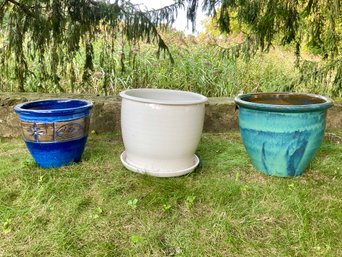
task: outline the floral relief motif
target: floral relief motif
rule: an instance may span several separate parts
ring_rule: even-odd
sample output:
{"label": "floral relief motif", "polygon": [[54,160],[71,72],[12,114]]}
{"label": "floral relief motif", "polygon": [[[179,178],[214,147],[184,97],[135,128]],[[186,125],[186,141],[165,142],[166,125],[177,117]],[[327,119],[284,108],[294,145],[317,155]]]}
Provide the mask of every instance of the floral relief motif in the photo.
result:
{"label": "floral relief motif", "polygon": [[31,136],[35,138],[37,139],[35,140],[38,140],[40,136],[45,135],[46,135],[46,130],[42,130],[42,129],[34,125],[36,125],[35,123],[33,126],[29,128],[27,132],[31,133]]}
{"label": "floral relief motif", "polygon": [[48,142],[53,141],[54,137],[53,133],[53,128],[54,124],[52,123],[47,123],[27,122],[21,122],[22,130],[23,135],[26,141],[37,142]]}

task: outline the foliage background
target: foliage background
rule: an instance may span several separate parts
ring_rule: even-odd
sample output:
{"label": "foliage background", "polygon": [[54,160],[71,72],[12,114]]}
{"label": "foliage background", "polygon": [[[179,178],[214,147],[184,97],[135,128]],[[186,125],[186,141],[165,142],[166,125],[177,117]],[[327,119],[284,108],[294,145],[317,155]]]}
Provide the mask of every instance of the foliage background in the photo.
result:
{"label": "foliage background", "polygon": [[[0,72],[0,91],[55,92],[91,93],[107,95],[115,94],[127,88],[148,87],[171,88],[194,91],[210,96],[231,96],[242,91],[302,91],[325,94],[331,96],[341,96],[342,80],[341,38],[342,24],[340,0],[327,0],[279,1],[275,0],[255,1],[212,1],[180,0],[169,6],[157,10],[145,11],[127,1],[118,1],[111,3],[104,1],[78,0],[68,1],[60,0],[28,1],[3,0],[0,4],[0,17],[1,21],[0,34],[0,61],[2,68]],[[196,19],[196,10],[201,7],[214,18],[207,21],[205,33],[195,38],[167,28],[174,21],[180,8],[187,8],[189,21]]]}

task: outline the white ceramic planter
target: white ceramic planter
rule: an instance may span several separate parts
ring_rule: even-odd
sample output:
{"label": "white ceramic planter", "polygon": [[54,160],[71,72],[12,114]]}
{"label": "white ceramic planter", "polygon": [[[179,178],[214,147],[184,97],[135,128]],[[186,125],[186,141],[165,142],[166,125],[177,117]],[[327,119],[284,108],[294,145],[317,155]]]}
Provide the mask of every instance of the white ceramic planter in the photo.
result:
{"label": "white ceramic planter", "polygon": [[183,91],[159,89],[134,89],[121,92],[122,101],[121,114],[121,123],[122,135],[125,147],[125,151],[121,155],[121,161],[126,168],[132,171],[140,173],[146,173],[153,176],[166,177],[181,176],[194,170],[198,164],[199,160],[195,153],[200,140],[203,127],[205,109],[205,105],[207,98],[199,94]]}

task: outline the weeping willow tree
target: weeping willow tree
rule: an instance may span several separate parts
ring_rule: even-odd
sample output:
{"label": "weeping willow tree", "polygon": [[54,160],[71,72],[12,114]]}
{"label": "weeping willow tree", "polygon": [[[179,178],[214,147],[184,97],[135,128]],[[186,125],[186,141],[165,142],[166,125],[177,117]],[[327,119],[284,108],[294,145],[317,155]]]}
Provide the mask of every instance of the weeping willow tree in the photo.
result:
{"label": "weeping willow tree", "polygon": [[[302,75],[301,79],[304,83],[333,85],[335,95],[340,95],[342,87],[341,33],[342,29],[340,0],[203,0],[177,0],[172,4],[157,10],[143,11],[137,6],[130,3],[130,1],[70,0],[1,0],[0,5],[1,47],[0,56],[1,68],[6,71],[10,60],[15,62],[15,77],[18,83],[17,90],[24,91],[26,78],[31,75],[29,60],[34,60],[39,63],[40,74],[32,74],[39,77],[43,87],[46,80],[52,81],[57,92],[63,92],[64,88],[60,84],[59,71],[69,74],[71,89],[75,82],[75,59],[80,51],[85,51],[85,56],[82,79],[85,84],[94,70],[94,40],[101,34],[106,42],[100,54],[100,62],[105,72],[104,89],[106,89],[106,73],[112,68],[111,57],[116,49],[121,49],[115,39],[120,36],[129,42],[145,41],[156,44],[158,49],[158,55],[163,52],[174,62],[172,54],[160,33],[160,27],[169,27],[175,20],[179,9],[186,9],[188,19],[194,27],[197,10],[201,8],[210,16],[214,16],[221,31],[227,33],[231,33],[231,24],[233,20],[244,26],[245,41],[240,44],[224,49],[225,54],[234,58],[242,56],[248,58],[258,51],[268,51],[275,41],[280,42],[284,45],[293,45],[297,56],[298,66]],[[301,59],[300,50],[304,43],[318,50],[325,62],[318,63]],[[124,59],[122,54],[122,65]]]}

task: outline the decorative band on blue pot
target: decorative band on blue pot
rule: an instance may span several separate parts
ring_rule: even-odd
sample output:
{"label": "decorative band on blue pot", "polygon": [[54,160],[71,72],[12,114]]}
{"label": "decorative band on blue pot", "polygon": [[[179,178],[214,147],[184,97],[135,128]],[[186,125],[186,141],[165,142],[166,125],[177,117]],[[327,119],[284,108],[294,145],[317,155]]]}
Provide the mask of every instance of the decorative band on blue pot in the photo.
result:
{"label": "decorative band on blue pot", "polygon": [[14,109],[19,116],[21,124],[22,134],[25,142],[31,154],[38,165],[44,168],[54,168],[80,161],[87,139],[89,128],[89,116],[92,105],[92,101],[77,99],[48,99],[43,100],[27,102],[16,105]]}
{"label": "decorative band on blue pot", "polygon": [[331,107],[333,103],[331,99],[319,95],[299,93],[256,93],[239,95],[234,99],[239,108],[239,123],[240,131],[243,143],[254,166],[258,170],[271,175],[284,177],[301,175],[308,166],[314,156],[322,141],[325,129],[327,109]]}

